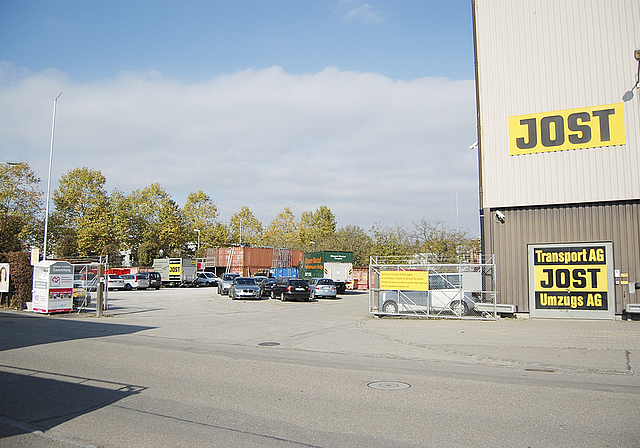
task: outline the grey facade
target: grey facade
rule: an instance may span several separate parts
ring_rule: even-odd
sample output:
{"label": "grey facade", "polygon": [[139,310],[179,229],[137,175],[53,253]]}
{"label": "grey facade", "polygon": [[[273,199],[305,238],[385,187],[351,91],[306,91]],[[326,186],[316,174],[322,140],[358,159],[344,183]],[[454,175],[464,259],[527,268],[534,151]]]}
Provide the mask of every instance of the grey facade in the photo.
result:
{"label": "grey facade", "polygon": [[635,53],[640,47],[640,2],[633,0],[473,0],[476,55],[480,182],[481,226],[484,256],[495,255],[498,301],[517,305],[519,311],[529,312],[529,284],[527,246],[534,243],[612,242],[615,277],[614,313],[621,314],[627,303],[640,303],[640,293],[628,286],[640,281],[640,92],[632,87],[638,80],[640,65]]}

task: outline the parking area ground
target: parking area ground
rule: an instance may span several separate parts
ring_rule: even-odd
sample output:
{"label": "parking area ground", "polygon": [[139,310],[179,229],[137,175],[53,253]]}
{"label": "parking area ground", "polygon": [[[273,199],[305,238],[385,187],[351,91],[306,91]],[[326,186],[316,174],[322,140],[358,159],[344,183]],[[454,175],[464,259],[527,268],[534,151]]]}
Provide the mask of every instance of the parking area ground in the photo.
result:
{"label": "parking area ground", "polygon": [[[216,288],[163,288],[159,290],[109,292],[106,317],[96,318],[94,310],[48,317],[19,311],[0,311],[0,373],[5,379],[0,406],[0,446],[211,446],[632,446],[640,429],[640,322],[503,319],[496,321],[425,320],[410,318],[378,318],[369,314],[367,291],[349,291],[338,298],[299,302],[234,300],[218,294]],[[621,411],[630,418],[628,428],[611,428],[606,422]]]}

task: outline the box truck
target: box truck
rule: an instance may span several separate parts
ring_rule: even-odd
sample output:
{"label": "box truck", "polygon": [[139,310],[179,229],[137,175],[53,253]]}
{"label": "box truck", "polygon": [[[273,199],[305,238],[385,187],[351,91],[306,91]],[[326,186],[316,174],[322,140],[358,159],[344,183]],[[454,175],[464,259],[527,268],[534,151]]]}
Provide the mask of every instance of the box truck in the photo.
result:
{"label": "box truck", "polygon": [[154,259],[153,265],[155,272],[160,273],[163,286],[189,286],[193,285],[196,277],[197,264],[195,259],[185,258],[164,258],[160,259]]}
{"label": "box truck", "polygon": [[343,294],[346,290],[347,286],[351,285],[353,278],[353,252],[328,251],[305,253],[300,267],[299,277],[304,279],[319,278],[331,278],[336,285],[337,294]]}

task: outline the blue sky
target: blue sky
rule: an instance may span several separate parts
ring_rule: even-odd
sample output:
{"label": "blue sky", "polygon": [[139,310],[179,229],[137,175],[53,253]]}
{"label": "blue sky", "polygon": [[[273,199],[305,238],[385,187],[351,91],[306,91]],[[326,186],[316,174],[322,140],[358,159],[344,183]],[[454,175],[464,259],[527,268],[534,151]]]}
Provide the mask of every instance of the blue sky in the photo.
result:
{"label": "blue sky", "polygon": [[[399,1],[181,1],[4,1],[0,7],[0,159],[27,160],[46,184],[53,98],[64,92],[58,103],[53,180],[77,165],[101,170],[108,178],[108,188],[127,192],[158,181],[181,204],[190,190],[202,189],[218,203],[222,221],[246,204],[266,226],[287,205],[297,214],[326,204],[335,212],[339,225],[410,224],[422,218],[440,218],[455,227],[455,196],[459,195],[458,223],[477,234],[477,155],[467,148],[476,140],[471,0]],[[150,172],[134,167],[144,161]]]}

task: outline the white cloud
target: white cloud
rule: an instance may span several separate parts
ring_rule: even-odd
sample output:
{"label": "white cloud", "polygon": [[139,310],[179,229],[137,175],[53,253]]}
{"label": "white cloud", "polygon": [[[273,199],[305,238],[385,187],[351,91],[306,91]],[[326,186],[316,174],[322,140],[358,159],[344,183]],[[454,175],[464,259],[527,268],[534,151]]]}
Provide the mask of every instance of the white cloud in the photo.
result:
{"label": "white cloud", "polygon": [[362,3],[357,0],[340,0],[338,8],[339,11],[346,11],[343,16],[343,19],[348,21],[353,20],[357,20],[365,22],[371,22],[376,23],[383,22],[384,18],[381,12],[377,10],[377,8],[368,3]]}
{"label": "white cloud", "polygon": [[261,70],[248,70],[209,79],[202,83],[185,84],[154,73],[124,73],[116,78],[92,84],[77,84],[55,70],[31,74],[6,63],[0,65],[0,160],[21,159],[30,163],[46,185],[53,101],[60,92],[56,122],[53,187],[61,174],[81,165],[100,170],[108,179],[107,187],[128,192],[157,181],[181,204],[189,192],[202,189],[216,201],[224,220],[246,204],[266,226],[287,205],[297,214],[326,204],[336,215],[339,225],[356,224],[366,228],[376,222],[390,225],[400,222],[409,225],[423,217],[439,217],[455,227],[455,195],[460,194],[460,225],[477,233],[477,152],[467,149],[476,139],[474,81],[453,81],[443,78],[420,78],[409,81],[392,80],[381,75],[341,71],[332,66],[316,74],[292,75],[277,67]]}

